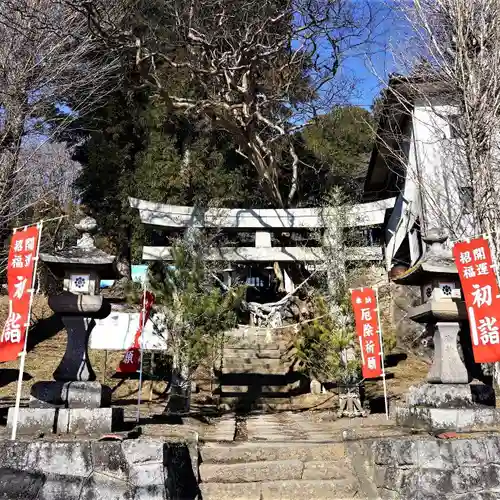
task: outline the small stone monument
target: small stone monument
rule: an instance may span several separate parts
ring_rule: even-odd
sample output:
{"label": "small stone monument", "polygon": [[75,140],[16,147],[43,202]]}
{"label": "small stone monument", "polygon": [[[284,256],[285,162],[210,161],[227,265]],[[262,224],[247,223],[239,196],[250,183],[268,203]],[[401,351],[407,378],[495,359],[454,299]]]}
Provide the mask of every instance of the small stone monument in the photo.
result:
{"label": "small stone monument", "polygon": [[[363,408],[361,401],[361,397],[359,380],[348,376],[346,381],[345,376],[343,381],[338,383],[339,399],[339,408],[337,414],[338,418],[345,417],[353,418],[354,417],[366,417],[367,413]],[[341,366],[346,370],[350,362],[356,360],[356,353],[353,343],[341,352]]]}
{"label": "small stone monument", "polygon": [[434,335],[434,359],[428,374],[426,384],[411,387],[406,399],[406,405],[396,407],[396,420],[398,424],[408,427],[430,430],[468,430],[478,425],[490,425],[496,423],[500,415],[493,407],[495,403],[494,388],[480,383],[470,383],[472,378],[458,350],[458,339],[461,332],[468,335],[468,325],[466,308],[462,296],[459,277],[451,251],[444,246],[449,236],[443,231],[438,229],[431,229],[423,239],[428,249],[418,263],[393,281],[398,284],[420,286],[422,295],[422,304],[409,310],[409,318],[416,322],[424,324]]}
{"label": "small stone monument", "polygon": [[54,312],[60,314],[67,331],[67,344],[65,353],[59,365],[54,372],[54,380],[37,382],[32,387],[29,408],[21,409],[19,415],[18,432],[26,434],[44,432],[92,434],[110,432],[114,426],[123,420],[123,410],[119,408],[110,408],[111,398],[111,390],[97,381],[88,357],[88,340],[96,320],[110,315],[111,305],[100,295],[100,279],[116,279],[118,275],[115,266],[115,257],[96,248],[92,235],[97,226],[95,219],[86,216],[75,227],[81,234],[76,246],[51,254],[40,253],[40,258],[57,278],[64,280],[63,294],[49,297],[49,305]]}

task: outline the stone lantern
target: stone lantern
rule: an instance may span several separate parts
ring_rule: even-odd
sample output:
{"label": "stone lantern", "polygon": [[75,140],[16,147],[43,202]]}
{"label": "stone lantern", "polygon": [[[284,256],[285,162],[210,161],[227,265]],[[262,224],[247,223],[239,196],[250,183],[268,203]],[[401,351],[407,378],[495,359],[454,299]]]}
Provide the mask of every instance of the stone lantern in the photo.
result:
{"label": "stone lantern", "polygon": [[408,317],[418,323],[424,324],[434,337],[434,356],[432,365],[427,376],[427,383],[410,388],[405,405],[396,408],[396,420],[401,425],[432,430],[450,429],[461,430],[468,428],[464,411],[472,411],[475,419],[478,415],[491,415],[490,408],[486,408],[485,404],[494,404],[494,393],[492,388],[483,384],[470,384],[472,378],[458,351],[459,334],[468,328],[466,307],[462,297],[459,276],[451,251],[444,246],[449,236],[443,231],[438,229],[431,229],[423,239],[427,246],[427,250],[422,258],[410,269],[396,278],[394,282],[401,285],[420,286],[422,298],[421,304],[409,310]]}
{"label": "stone lantern", "polygon": [[49,297],[49,305],[54,312],[60,315],[67,332],[67,341],[66,350],[60,363],[53,374],[54,380],[38,382],[33,385],[28,409],[20,411],[19,432],[29,433],[31,431],[97,433],[110,432],[115,424],[123,419],[123,410],[116,408],[110,408],[111,398],[111,390],[97,381],[88,356],[88,343],[90,334],[95,325],[95,320],[108,316],[111,309],[110,305],[100,294],[100,279],[116,279],[118,275],[115,266],[115,257],[95,247],[92,235],[98,227],[94,218],[86,217],[74,226],[81,233],[76,245],[53,254],[40,253],[40,258],[54,275],[63,282],[63,294]]}

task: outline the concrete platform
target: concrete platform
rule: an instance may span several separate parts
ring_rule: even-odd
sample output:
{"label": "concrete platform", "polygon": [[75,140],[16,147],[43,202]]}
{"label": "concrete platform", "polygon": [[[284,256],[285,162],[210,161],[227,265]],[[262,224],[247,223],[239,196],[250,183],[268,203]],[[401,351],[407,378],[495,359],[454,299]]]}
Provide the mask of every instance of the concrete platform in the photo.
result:
{"label": "concrete platform", "polygon": [[396,422],[397,424],[407,428],[421,429],[429,431],[453,430],[458,432],[478,430],[482,428],[500,427],[500,409],[482,406],[467,408],[434,408],[418,406],[409,407],[407,406],[396,406],[395,410]]}
{"label": "concrete platform", "polygon": [[418,406],[433,408],[464,408],[482,406],[486,406],[495,407],[495,393],[493,387],[481,383],[467,384],[432,384],[428,383],[410,387],[406,399],[406,403],[409,407]]}
{"label": "concrete platform", "polygon": [[[49,434],[70,434],[88,435],[108,433],[118,429],[123,422],[123,408],[98,408],[90,409],[74,408],[68,409],[46,408],[20,408],[18,419],[17,433],[20,435],[39,435],[40,433]],[[7,429],[10,430],[13,424],[14,408],[9,408],[7,420]]]}

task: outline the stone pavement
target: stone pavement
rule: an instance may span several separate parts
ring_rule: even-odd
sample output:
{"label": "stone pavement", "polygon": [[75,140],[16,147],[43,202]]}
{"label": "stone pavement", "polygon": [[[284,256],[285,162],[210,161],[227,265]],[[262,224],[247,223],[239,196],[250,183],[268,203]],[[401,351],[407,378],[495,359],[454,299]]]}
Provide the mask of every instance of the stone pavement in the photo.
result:
{"label": "stone pavement", "polygon": [[[340,419],[335,419],[331,413],[321,414],[316,414],[312,412],[285,412],[272,414],[251,415],[246,418],[248,441],[285,441],[294,440],[320,442],[337,441],[344,438],[344,431],[355,432],[358,437],[378,437],[384,435],[399,435],[403,432],[395,426],[394,420],[387,420],[385,415],[372,415],[366,418]],[[322,421],[321,417],[328,418]]]}
{"label": "stone pavement", "polygon": [[[268,414],[251,414],[241,417],[231,414],[212,419],[208,422],[193,417],[184,419],[182,425],[175,425],[159,422],[149,424],[145,422],[142,426],[144,434],[153,436],[167,435],[173,432],[188,431],[196,432],[201,442],[215,442],[252,441],[259,442],[267,441],[278,442],[299,441],[322,442],[336,442],[346,439],[346,433],[357,438],[376,438],[384,436],[400,436],[406,433],[400,428],[396,427],[394,420],[386,418],[384,414],[377,414],[371,415],[366,418],[350,418],[335,419],[333,412],[290,412],[286,411]],[[240,429],[243,435],[239,436],[237,430],[237,422]]]}
{"label": "stone pavement", "polygon": [[[347,454],[348,440],[354,437],[376,437],[400,434],[391,420],[387,421],[384,415],[373,415],[365,419],[349,419],[333,420],[331,414],[281,412],[270,414],[251,414],[244,416],[227,416],[214,422],[212,426],[197,425],[201,443],[200,488],[204,500],[265,500],[305,498],[320,499],[377,498],[376,488],[365,470],[366,457],[351,450]],[[197,424],[190,422],[189,427],[194,428]]]}
{"label": "stone pavement", "polygon": [[[376,498],[377,494],[375,486],[365,470],[365,457],[352,451],[348,454],[346,440],[355,435],[377,436],[391,434],[398,434],[393,421],[387,421],[384,415],[374,415],[366,419],[320,420],[320,415],[309,412],[298,413],[282,412],[271,414],[251,414],[244,417],[227,418],[215,423],[215,430],[199,434],[205,441],[201,447],[200,488],[204,500],[266,500],[303,498],[320,499]],[[228,422],[234,422],[235,438],[224,442],[214,440],[213,436],[223,436],[231,426]]]}

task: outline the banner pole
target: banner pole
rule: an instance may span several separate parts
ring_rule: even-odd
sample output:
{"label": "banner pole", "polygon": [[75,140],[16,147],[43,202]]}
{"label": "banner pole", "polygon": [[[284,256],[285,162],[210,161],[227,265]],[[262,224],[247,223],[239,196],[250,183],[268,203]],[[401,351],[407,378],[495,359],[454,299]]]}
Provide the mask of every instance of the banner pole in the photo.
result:
{"label": "banner pole", "polygon": [[383,386],[384,394],[385,408],[386,418],[389,419],[389,417],[387,391],[386,379],[384,361],[384,351],[383,347],[382,326],[380,315],[380,308],[378,290],[378,286],[374,287],[377,307],[377,312],[379,340],[380,346],[381,364],[382,370]]}
{"label": "banner pole", "polygon": [[[488,232],[483,236],[487,243],[492,259],[492,265],[497,283],[500,287],[500,275],[499,277],[500,270],[498,264],[496,246],[491,244],[491,235],[493,234]],[[495,381],[498,387],[500,384],[500,366],[498,361],[493,363],[493,378],[495,384]],[[473,313],[473,309],[469,312]]]}
{"label": "banner pole", "polygon": [[15,407],[14,408],[13,421],[12,425],[11,440],[16,440],[21,394],[22,390],[22,386],[27,348],[28,334],[30,325],[32,304],[35,290],[35,282],[37,274],[37,270],[39,257],[40,244],[42,236],[43,221],[37,224],[39,230],[36,255],[33,270],[29,306],[26,327],[24,347],[20,356],[21,356],[19,368],[19,374],[17,386]]}
{"label": "banner pole", "polygon": [[143,299],[141,321],[141,325],[140,348],[140,358],[139,379],[138,398],[137,409],[136,422],[139,423],[140,419],[140,412],[141,396],[143,376],[143,352],[144,336],[144,332],[146,309],[146,294],[147,288],[146,283],[146,279],[144,279],[143,288]]}

